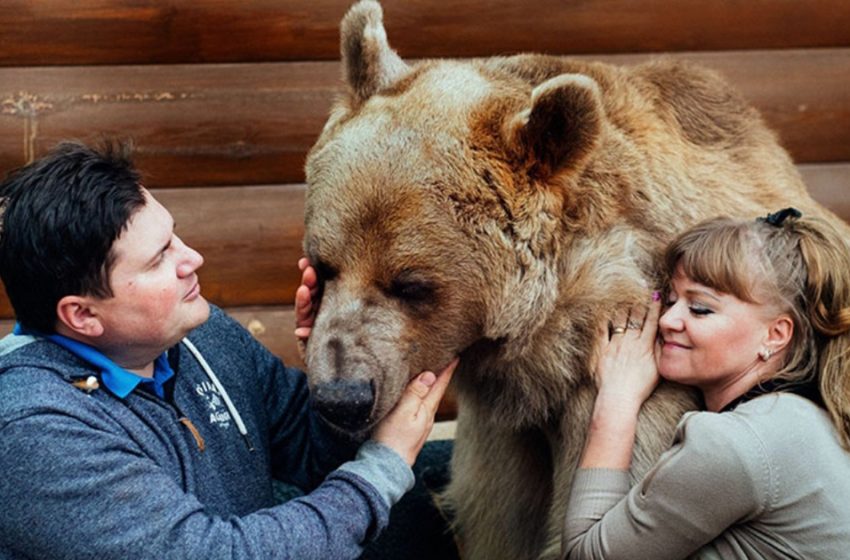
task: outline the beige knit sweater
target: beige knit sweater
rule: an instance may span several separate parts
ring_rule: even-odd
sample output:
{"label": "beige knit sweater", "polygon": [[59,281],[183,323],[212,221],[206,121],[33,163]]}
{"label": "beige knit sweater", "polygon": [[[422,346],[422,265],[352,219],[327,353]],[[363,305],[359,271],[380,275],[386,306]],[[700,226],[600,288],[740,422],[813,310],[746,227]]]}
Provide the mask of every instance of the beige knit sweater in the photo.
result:
{"label": "beige knit sweater", "polygon": [[602,469],[580,469],[574,479],[563,538],[564,559],[649,560],[694,558],[709,559],[780,559],[833,560],[850,559],[850,455],[841,448],[827,413],[803,397],[775,392],[744,403],[726,413],[695,412],[687,414],[680,423],[672,446],[640,483],[630,488],[628,472]]}

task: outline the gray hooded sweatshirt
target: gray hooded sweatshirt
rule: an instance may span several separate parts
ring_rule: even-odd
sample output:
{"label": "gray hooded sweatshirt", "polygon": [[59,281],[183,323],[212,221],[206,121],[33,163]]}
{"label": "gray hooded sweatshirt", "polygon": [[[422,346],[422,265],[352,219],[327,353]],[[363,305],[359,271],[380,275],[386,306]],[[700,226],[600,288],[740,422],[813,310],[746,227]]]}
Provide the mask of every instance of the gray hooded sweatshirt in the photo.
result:
{"label": "gray hooded sweatshirt", "polygon": [[[361,446],[326,426],[311,410],[305,376],[298,370],[287,368],[232,319],[213,306],[209,320],[167,353],[175,374],[163,399],[138,388],[121,400],[98,382],[98,369],[48,339],[10,334],[0,345],[0,558],[101,559],[151,558],[282,559],[353,559],[387,524],[389,509],[413,483],[413,474],[398,454],[372,440]],[[308,495],[277,506],[272,493],[273,477],[311,491]]]}

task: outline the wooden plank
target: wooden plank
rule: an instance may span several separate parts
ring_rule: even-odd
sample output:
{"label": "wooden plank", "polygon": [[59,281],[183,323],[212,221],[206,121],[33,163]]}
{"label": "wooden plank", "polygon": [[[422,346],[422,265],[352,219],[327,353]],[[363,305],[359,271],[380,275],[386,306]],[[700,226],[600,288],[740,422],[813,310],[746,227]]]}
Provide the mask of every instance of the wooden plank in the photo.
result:
{"label": "wooden plank", "polygon": [[[384,0],[385,23],[392,43],[405,57],[482,56],[530,51],[563,54],[623,52],[828,47],[850,46],[850,13],[844,0],[751,0],[747,2],[705,2],[698,0],[613,0],[589,2],[490,0],[466,0],[448,5],[438,0]],[[171,0],[6,0],[0,16],[0,65],[50,65],[194,63],[335,59],[339,53],[338,24],[352,0],[264,0],[175,2]]]}
{"label": "wooden plank", "polygon": [[[0,69],[0,173],[20,165],[67,137],[91,141],[106,136],[133,137],[137,147],[137,161],[151,187],[178,187],[201,185],[278,184],[303,181],[303,164],[307,152],[322,128],[334,96],[341,91],[338,62],[301,63]],[[799,162],[850,161],[850,48],[818,50],[685,54],[680,56],[721,70],[761,111]],[[647,59],[645,55],[586,57],[630,64]]]}
{"label": "wooden plank", "polygon": [[[224,310],[244,326],[262,343],[272,352],[283,360],[285,364],[304,369],[304,363],[298,351],[293,333],[294,325],[294,310],[288,306],[266,306],[260,307],[229,308]],[[437,414],[438,420],[447,420],[456,417],[457,411],[457,404],[454,393],[450,390],[442,402]],[[4,336],[11,331],[15,321],[8,320],[0,320],[0,337]]]}
{"label": "wooden plank", "polygon": [[92,142],[105,136],[135,139],[137,162],[149,186],[178,186],[248,184],[277,184],[303,181],[303,159],[325,122],[333,98],[339,87],[337,63],[277,64],[95,67],[0,69],[0,172],[16,167],[68,137]]}
{"label": "wooden plank", "polygon": [[850,161],[850,49],[818,51],[786,51],[774,53],[756,52],[685,54],[681,57],[712,68],[722,73],[748,99],[760,110],[768,125],[778,133],[781,143],[788,149],[795,161],[800,163]]}

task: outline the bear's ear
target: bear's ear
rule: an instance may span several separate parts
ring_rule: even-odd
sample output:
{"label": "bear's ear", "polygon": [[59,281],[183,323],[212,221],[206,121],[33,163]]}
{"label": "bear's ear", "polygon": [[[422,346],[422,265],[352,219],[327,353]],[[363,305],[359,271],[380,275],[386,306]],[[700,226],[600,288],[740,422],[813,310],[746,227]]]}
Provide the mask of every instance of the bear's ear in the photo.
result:
{"label": "bear's ear", "polygon": [[388,44],[386,33],[382,21],[383,15],[381,6],[375,0],[361,0],[348,11],[341,24],[341,52],[345,76],[356,102],[364,101],[381,89],[391,84],[409,72],[409,67]]}
{"label": "bear's ear", "polygon": [[598,85],[592,78],[580,74],[564,74],[546,81],[533,89],[531,97],[531,107],[509,117],[506,121],[505,137],[512,151],[527,162],[530,173],[539,179],[546,179],[567,168],[581,168],[598,143],[602,124],[603,109]]}

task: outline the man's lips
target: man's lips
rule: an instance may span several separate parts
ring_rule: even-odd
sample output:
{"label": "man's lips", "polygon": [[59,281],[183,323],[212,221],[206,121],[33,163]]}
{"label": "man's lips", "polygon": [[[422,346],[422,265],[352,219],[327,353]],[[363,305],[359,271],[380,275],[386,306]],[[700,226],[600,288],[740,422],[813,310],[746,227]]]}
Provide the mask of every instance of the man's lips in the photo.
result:
{"label": "man's lips", "polygon": [[187,293],[184,297],[184,300],[190,301],[196,298],[200,293],[200,286],[198,281],[196,280],[191,289]]}

